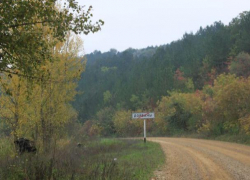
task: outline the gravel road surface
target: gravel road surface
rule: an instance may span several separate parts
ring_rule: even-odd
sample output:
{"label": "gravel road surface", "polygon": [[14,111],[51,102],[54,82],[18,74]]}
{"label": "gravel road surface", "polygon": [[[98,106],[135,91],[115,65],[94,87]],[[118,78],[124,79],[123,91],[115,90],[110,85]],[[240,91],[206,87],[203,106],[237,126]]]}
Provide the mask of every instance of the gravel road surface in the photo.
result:
{"label": "gravel road surface", "polygon": [[148,140],[160,143],[161,146],[166,156],[166,165],[156,171],[155,172],[155,177],[151,180],[250,180],[250,146],[241,145],[239,144],[216,141],[208,140],[193,139],[183,138],[148,138]]}

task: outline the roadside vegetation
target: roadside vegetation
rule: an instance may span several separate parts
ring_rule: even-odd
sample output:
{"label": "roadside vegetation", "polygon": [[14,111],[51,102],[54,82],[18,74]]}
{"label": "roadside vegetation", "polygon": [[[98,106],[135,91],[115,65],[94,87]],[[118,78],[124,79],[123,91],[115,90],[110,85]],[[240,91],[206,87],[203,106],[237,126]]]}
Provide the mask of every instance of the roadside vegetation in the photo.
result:
{"label": "roadside vegetation", "polygon": [[39,152],[35,154],[26,153],[21,155],[18,155],[12,143],[7,138],[1,141],[0,148],[0,179],[12,180],[21,179],[37,179],[41,180],[52,179],[69,180],[67,179],[76,180],[78,179],[95,180],[107,179],[112,180],[122,179],[127,180],[143,180],[153,178],[153,171],[158,167],[164,163],[164,154],[159,144],[150,142],[144,143],[138,140],[104,139],[83,140],[81,146],[72,141],[61,140],[57,146],[49,153],[43,153]]}
{"label": "roadside vegetation", "polygon": [[225,134],[227,135],[222,135],[217,137],[211,138],[209,139],[212,139],[222,141],[231,142],[243,144],[248,145],[250,146],[250,139],[249,135],[233,135]]}

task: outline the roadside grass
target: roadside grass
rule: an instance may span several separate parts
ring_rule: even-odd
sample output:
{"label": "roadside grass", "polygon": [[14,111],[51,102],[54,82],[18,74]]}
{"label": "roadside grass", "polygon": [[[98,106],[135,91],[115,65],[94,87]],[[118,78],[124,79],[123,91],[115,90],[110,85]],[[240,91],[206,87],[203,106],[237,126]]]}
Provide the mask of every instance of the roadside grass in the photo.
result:
{"label": "roadside grass", "polygon": [[165,158],[164,159],[164,154],[159,144],[151,142],[143,143],[143,141],[135,140],[133,141],[137,142],[134,144],[129,148],[120,153],[120,164],[121,162],[120,170],[126,173],[127,174],[131,174],[131,178],[134,179],[140,179],[145,180],[143,179],[148,179],[153,176],[153,173],[155,169],[163,164],[164,164]]}
{"label": "roadside grass", "polygon": [[224,134],[226,135],[222,135],[212,138],[215,140],[230,142],[232,142],[246,145],[250,145],[250,135],[236,135]]}
{"label": "roadside grass", "polygon": [[59,145],[50,152],[38,152],[35,154],[26,153],[22,155],[15,154],[14,147],[9,139],[7,138],[0,142],[0,179],[12,180],[25,179],[30,180],[34,179],[45,180],[49,179],[72,180],[120,180],[145,180],[153,177],[153,172],[165,162],[164,154],[159,144],[151,142],[144,144],[142,140],[122,139],[106,139],[84,140],[81,147],[77,147],[77,142],[67,140],[69,139],[61,140],[60,141]]}
{"label": "roadside grass", "polygon": [[116,168],[115,169],[115,174],[107,179],[114,179],[143,180],[150,179],[153,175],[154,170],[155,170],[164,163],[165,159],[163,151],[158,143],[150,142],[145,143],[141,140],[121,139],[102,139],[98,141],[91,143],[92,148],[101,148],[102,152],[95,156],[100,159],[108,159],[112,160],[115,164]]}

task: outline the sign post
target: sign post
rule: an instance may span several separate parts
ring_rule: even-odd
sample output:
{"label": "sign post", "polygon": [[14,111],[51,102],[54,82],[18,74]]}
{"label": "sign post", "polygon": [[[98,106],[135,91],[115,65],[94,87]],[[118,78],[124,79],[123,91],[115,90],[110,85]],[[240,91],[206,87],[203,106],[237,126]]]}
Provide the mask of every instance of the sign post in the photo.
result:
{"label": "sign post", "polygon": [[146,143],[146,119],[154,119],[155,117],[154,112],[149,113],[149,112],[145,113],[132,113],[132,119],[144,119],[144,143]]}
{"label": "sign post", "polygon": [[146,143],[146,119],[144,119],[144,143]]}

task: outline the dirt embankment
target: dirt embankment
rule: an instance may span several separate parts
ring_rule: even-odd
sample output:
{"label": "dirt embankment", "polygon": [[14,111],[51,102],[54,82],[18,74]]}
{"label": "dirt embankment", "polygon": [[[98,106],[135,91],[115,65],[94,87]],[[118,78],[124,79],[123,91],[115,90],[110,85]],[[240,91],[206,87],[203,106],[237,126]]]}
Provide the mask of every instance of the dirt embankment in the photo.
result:
{"label": "dirt embankment", "polygon": [[155,177],[152,179],[161,180],[228,180],[250,180],[250,146],[246,146],[233,143],[222,142],[218,141],[206,140],[191,139],[185,138],[149,138],[148,140],[160,143],[162,148],[166,155],[166,165],[160,169],[155,172]]}

